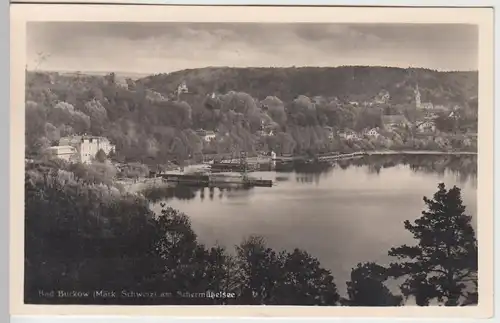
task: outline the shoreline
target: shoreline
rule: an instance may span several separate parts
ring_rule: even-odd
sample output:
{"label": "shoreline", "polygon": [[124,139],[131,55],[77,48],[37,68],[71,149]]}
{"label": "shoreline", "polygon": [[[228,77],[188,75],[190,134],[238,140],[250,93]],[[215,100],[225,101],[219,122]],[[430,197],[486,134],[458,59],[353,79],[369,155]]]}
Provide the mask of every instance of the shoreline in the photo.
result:
{"label": "shoreline", "polygon": [[[401,155],[416,156],[420,155],[435,156],[477,156],[478,152],[451,151],[401,150],[403,151],[390,150],[385,151],[363,151],[346,154],[328,155],[326,154],[319,157],[319,162],[329,162],[344,161],[361,158],[367,156],[396,156]],[[121,180],[117,181],[128,193],[135,194],[141,194],[146,188],[153,188],[174,187],[175,185],[157,177],[153,178],[140,178],[135,181],[131,180]],[[307,159],[307,157],[296,156],[279,158],[273,159],[269,156],[262,156],[258,157],[253,157],[246,159],[250,163],[264,164],[282,161],[283,162],[290,162]],[[192,164],[185,167],[184,172],[180,172],[179,174],[189,174],[207,166],[210,164],[205,163],[203,164]],[[239,159],[235,159],[230,162],[239,162]],[[236,174],[232,172],[220,174]]]}
{"label": "shoreline", "polygon": [[[343,160],[347,160],[351,158],[359,158],[364,156],[391,155],[413,155],[456,156],[477,156],[478,152],[464,151],[441,151],[419,150],[387,150],[385,151],[379,150],[377,151],[361,151],[343,154],[337,154],[329,153],[316,156],[320,159],[327,160],[330,158],[335,158]],[[302,156],[276,156],[276,158],[272,158],[269,156],[253,156],[246,159],[249,164],[261,164],[275,162],[286,161],[305,160],[310,159],[310,157]],[[195,163],[185,166],[185,170],[202,167],[210,165],[209,161],[204,163]],[[230,160],[223,161],[229,163],[240,163],[240,158],[235,158]],[[351,156],[346,158],[341,156]]]}
{"label": "shoreline", "polygon": [[402,151],[391,150],[387,151],[381,151],[365,152],[365,154],[372,155],[395,155],[399,154],[416,155],[475,155],[479,154],[477,152],[457,151],[438,151],[420,150],[422,151],[416,150],[404,150]]}
{"label": "shoreline", "polygon": [[[342,154],[338,154],[328,153],[319,155],[318,157],[333,157],[341,155],[352,155],[356,156],[371,155],[442,155],[473,156],[478,154],[477,152],[467,151],[442,151],[420,150],[385,150],[387,151],[380,150],[375,151],[360,151],[349,153]],[[289,160],[307,159],[310,157],[302,156],[276,156],[276,158],[272,158],[269,156],[253,156],[247,158],[247,161],[251,163],[255,163],[272,161]],[[191,164],[185,167],[209,165],[208,161],[207,163],[197,163]],[[238,162],[241,160],[239,158],[235,158],[224,162]]]}
{"label": "shoreline", "polygon": [[[389,150],[385,151],[360,151],[351,153],[339,154],[323,154],[316,157],[321,160],[334,159],[343,159],[356,158],[364,156],[385,155],[420,155],[463,156],[477,156],[478,152],[454,151],[444,151],[414,150],[403,150],[399,151],[395,150]],[[290,161],[297,160],[312,159],[310,157],[302,156],[292,156],[286,157],[278,156],[275,158],[269,158],[269,160],[274,161]]]}

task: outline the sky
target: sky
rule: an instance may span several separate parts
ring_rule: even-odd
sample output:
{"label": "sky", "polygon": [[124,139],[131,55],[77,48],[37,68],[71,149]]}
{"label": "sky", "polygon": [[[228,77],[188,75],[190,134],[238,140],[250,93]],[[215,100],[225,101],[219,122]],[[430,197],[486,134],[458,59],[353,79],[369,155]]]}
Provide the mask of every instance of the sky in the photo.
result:
{"label": "sky", "polygon": [[239,23],[170,23],[104,22],[29,22],[27,29],[27,69],[91,72],[122,72],[148,74],[157,73],[167,73],[179,70],[212,66],[247,67],[331,66],[351,65],[407,67],[419,67],[440,70],[478,70],[478,27],[473,25],[443,24],[315,24],[311,23],[283,24]]}

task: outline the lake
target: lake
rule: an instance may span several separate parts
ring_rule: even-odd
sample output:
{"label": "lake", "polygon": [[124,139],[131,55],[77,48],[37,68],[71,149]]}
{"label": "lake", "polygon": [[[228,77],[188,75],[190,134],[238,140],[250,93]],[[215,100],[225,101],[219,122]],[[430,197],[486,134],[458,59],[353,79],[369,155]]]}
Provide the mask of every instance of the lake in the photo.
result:
{"label": "lake", "polygon": [[[359,262],[373,261],[386,265],[391,259],[386,253],[391,247],[403,244],[414,244],[411,234],[404,229],[402,221],[419,218],[424,207],[423,196],[431,197],[436,192],[438,183],[444,182],[448,189],[455,185],[462,189],[462,196],[468,214],[476,217],[477,157],[466,157],[398,156],[394,157],[372,156],[360,160],[338,163],[327,169],[285,172],[264,172],[250,173],[253,177],[276,180],[276,185],[270,188],[234,189],[230,190],[183,188],[176,188],[166,201],[168,205],[185,213],[191,218],[193,228],[202,243],[209,245],[218,243],[231,249],[249,235],[259,235],[265,238],[269,246],[277,250],[299,248],[305,250],[318,259],[322,266],[332,271],[339,291],[343,293],[352,268]],[[161,208],[155,203],[154,208],[157,212]]]}

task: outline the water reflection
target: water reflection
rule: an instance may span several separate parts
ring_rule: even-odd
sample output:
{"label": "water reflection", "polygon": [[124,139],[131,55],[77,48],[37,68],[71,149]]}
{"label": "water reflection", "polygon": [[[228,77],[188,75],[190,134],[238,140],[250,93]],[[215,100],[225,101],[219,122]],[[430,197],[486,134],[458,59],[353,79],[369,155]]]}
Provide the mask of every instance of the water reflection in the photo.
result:
{"label": "water reflection", "polygon": [[[337,281],[343,282],[350,279],[350,271],[358,262],[373,261],[384,265],[393,260],[387,253],[390,248],[404,244],[414,244],[414,239],[404,228],[403,221],[419,218],[425,206],[423,196],[431,197],[441,181],[449,188],[457,184],[462,190],[462,195],[467,214],[477,218],[477,192],[474,179],[477,175],[477,158],[473,156],[371,156],[349,161],[345,160],[319,169],[316,173],[311,171],[313,165],[301,166],[285,171],[251,173],[252,177],[274,180],[276,186],[269,188],[213,188],[213,201],[209,188],[183,187],[169,188],[168,205],[188,215],[201,242],[207,245],[219,244],[228,248],[240,243],[242,239],[251,235],[262,235],[272,248],[282,250],[304,249],[319,259],[322,265],[331,271]],[[159,203],[152,203],[152,209],[157,213],[162,209]],[[175,196],[191,198],[188,202],[179,199]],[[467,181],[462,186],[459,181]],[[437,175],[444,172],[444,176]]]}
{"label": "water reflection", "polygon": [[381,165],[370,165],[372,164],[368,165],[368,173],[371,174],[375,174],[380,175],[380,174],[382,167]]}
{"label": "water reflection", "polygon": [[276,176],[276,182],[285,182],[290,180],[290,177],[288,176]]}
{"label": "water reflection", "polygon": [[[428,155],[424,156],[414,155],[393,155],[389,156],[376,155],[350,160],[342,160],[331,163],[291,163],[278,167],[275,173],[270,173],[266,167],[260,168],[267,170],[260,174],[276,174],[269,179],[274,179],[275,185],[294,179],[297,184],[312,184],[319,185],[321,179],[331,177],[336,168],[346,170],[353,167],[366,169],[367,174],[378,176],[386,169],[403,166],[415,173],[444,176],[451,173],[459,183],[471,182],[474,188],[477,184],[477,156],[448,156]],[[240,186],[199,187],[182,185],[160,188],[150,188],[143,192],[145,196],[153,202],[175,199],[182,200],[192,200],[198,198],[202,201],[209,200],[240,198],[249,196],[252,188]]]}
{"label": "water reflection", "polygon": [[368,156],[355,161],[355,163],[367,165],[369,174],[380,174],[383,168],[388,168],[400,165],[406,166],[415,173],[430,174],[437,174],[442,176],[449,173],[454,175],[459,183],[464,183],[469,181],[476,185],[477,179],[477,156],[437,156],[400,155],[396,156]]}
{"label": "water reflection", "polygon": [[464,183],[468,181],[475,183],[477,180],[477,156],[455,156],[451,155],[447,156],[431,155],[422,156],[416,155],[392,155],[390,156],[376,155],[349,160],[342,160],[334,162],[326,167],[325,164],[317,165],[308,165],[307,171],[303,171],[300,167],[294,167],[288,171],[297,173],[297,182],[302,183],[306,183],[317,182],[324,175],[328,176],[337,165],[341,170],[346,170],[352,167],[364,167],[369,174],[379,175],[383,170],[399,166],[406,166],[415,173],[444,175],[450,173],[454,175],[460,183]]}
{"label": "water reflection", "polygon": [[313,173],[297,173],[295,177],[296,181],[296,182],[306,184],[311,184],[313,183],[317,185],[319,184],[320,180],[321,177],[326,175],[327,174]]}
{"label": "water reflection", "polygon": [[175,185],[177,186],[163,187],[154,187],[146,189],[142,192],[146,198],[155,203],[161,201],[166,201],[174,199],[181,200],[194,200],[198,198],[201,201],[208,200],[212,201],[216,199],[231,198],[236,197],[238,192],[249,192],[252,188],[240,186],[201,187],[185,185]]}

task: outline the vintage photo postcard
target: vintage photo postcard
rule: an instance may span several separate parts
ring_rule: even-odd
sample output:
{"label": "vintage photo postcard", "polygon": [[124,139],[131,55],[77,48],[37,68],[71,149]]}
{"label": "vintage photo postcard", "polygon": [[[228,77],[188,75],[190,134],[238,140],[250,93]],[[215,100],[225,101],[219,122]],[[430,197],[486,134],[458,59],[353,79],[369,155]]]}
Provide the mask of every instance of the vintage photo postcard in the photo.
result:
{"label": "vintage photo postcard", "polygon": [[11,314],[79,314],[265,316],[491,317],[493,309],[493,10],[461,8],[198,7],[83,5],[13,5],[12,9],[11,206]]}

